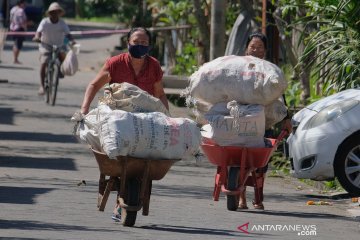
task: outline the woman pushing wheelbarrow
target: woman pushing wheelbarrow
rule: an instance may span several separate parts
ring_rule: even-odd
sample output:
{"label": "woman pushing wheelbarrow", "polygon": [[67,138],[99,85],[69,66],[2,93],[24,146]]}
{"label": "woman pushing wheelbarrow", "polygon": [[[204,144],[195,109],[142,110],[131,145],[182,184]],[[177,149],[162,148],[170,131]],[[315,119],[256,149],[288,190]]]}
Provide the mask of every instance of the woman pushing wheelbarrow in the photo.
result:
{"label": "woman pushing wheelbarrow", "polygon": [[[79,132],[80,138],[90,144],[95,157],[98,163],[100,171],[99,191],[100,197],[98,205],[99,210],[103,211],[110,191],[117,190],[118,194],[117,202],[112,217],[115,221],[120,221],[126,226],[134,226],[137,211],[143,208],[143,215],[147,215],[151,191],[152,180],[161,180],[173,164],[184,156],[196,151],[200,144],[200,132],[194,121],[184,118],[169,118],[168,104],[161,81],[163,73],[159,63],[156,59],[148,55],[151,38],[149,31],[144,28],[134,28],[127,34],[128,46],[128,53],[123,53],[108,59],[100,71],[87,87],[78,120],[82,120]],[[100,99],[98,108],[89,111],[90,105],[98,91],[106,84],[105,97]],[[105,176],[111,177],[106,181]]]}
{"label": "woman pushing wheelbarrow", "polygon": [[[202,128],[203,141],[202,148],[210,162],[218,166],[215,178],[214,200],[218,200],[220,189],[227,195],[229,210],[247,209],[246,196],[246,186],[254,186],[255,196],[253,203],[255,209],[264,209],[263,200],[263,187],[268,161],[280,140],[284,137],[285,132],[279,135],[277,139],[264,133],[287,117],[287,109],[284,101],[283,94],[287,87],[287,83],[282,70],[275,65],[263,59],[266,52],[266,39],[264,35],[258,33],[250,35],[247,43],[245,56],[237,56],[231,55],[218,58],[205,64],[190,77],[190,84],[186,92],[188,105],[193,106],[198,121],[205,125]],[[285,126],[288,131],[291,126],[286,119]]]}

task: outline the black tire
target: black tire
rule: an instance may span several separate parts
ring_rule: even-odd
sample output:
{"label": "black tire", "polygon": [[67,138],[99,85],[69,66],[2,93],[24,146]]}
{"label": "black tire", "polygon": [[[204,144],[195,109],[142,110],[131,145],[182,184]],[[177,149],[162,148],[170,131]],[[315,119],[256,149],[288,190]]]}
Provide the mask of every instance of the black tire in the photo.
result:
{"label": "black tire", "polygon": [[[228,174],[227,187],[228,190],[236,190],[238,187],[239,178],[240,168],[238,167],[230,167],[229,170]],[[231,211],[235,211],[238,209],[239,203],[239,196],[241,195],[227,195],[227,209]]]}
{"label": "black tire", "polygon": [[56,101],[57,91],[59,80],[59,72],[60,70],[58,65],[56,64],[54,64],[51,78],[50,91],[50,102],[52,106],[54,106]]}
{"label": "black tire", "polygon": [[[139,203],[140,184],[137,179],[129,179],[126,184],[127,190],[127,199],[125,199],[127,205],[132,206],[137,206]],[[130,211],[123,208],[122,207],[121,214],[121,219],[123,226],[127,226],[131,227],[135,225],[137,215],[137,211]]]}
{"label": "black tire", "polygon": [[44,88],[45,94],[44,99],[47,104],[49,103],[50,97],[50,93],[51,89],[50,85],[51,83],[52,69],[47,66],[46,71],[46,76],[45,74],[46,79],[45,80],[45,84]]}
{"label": "black tire", "polygon": [[359,164],[360,156],[360,132],[357,132],[344,141],[339,147],[336,154],[334,161],[334,167],[335,175],[342,186],[351,196],[360,196],[360,162]]}

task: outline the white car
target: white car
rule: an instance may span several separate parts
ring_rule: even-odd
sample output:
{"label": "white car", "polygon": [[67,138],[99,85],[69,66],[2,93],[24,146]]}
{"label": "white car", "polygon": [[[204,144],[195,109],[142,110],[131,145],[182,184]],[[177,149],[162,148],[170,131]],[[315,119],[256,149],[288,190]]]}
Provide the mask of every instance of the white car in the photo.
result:
{"label": "white car", "polygon": [[306,107],[295,114],[292,119],[293,131],[288,138],[289,154],[292,166],[292,177],[319,180],[330,180],[336,177],[345,190],[354,195],[360,195],[360,88],[356,89],[349,89],[324,98]]}

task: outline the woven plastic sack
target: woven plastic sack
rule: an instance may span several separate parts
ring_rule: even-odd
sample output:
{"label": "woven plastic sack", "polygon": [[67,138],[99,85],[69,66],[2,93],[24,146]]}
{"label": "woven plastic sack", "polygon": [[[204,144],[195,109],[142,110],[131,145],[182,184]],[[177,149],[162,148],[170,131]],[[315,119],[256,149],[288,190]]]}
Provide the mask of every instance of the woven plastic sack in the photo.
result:
{"label": "woven plastic sack", "polygon": [[100,140],[102,148],[107,155],[111,158],[118,156],[128,156],[151,159],[181,159],[187,155],[196,154],[200,145],[201,137],[200,130],[194,121],[186,118],[171,118],[160,112],[144,113],[132,113],[119,110],[114,110],[107,116],[100,129]]}
{"label": "woven plastic sack", "polygon": [[209,124],[202,127],[202,136],[211,139],[221,146],[232,146],[255,147],[263,147],[264,145],[265,122],[264,107],[261,105],[254,104],[250,105],[244,105],[238,104],[234,100],[226,105],[220,104],[215,105],[204,115]]}
{"label": "woven plastic sack", "polygon": [[129,112],[161,112],[169,116],[170,114],[160,99],[154,97],[145,91],[136,86],[129,83],[123,82],[125,83],[117,83],[111,84],[107,89],[110,91],[105,96],[99,99],[99,105],[104,104],[109,106],[113,110],[117,109]]}
{"label": "woven plastic sack", "polygon": [[184,94],[189,102],[194,99],[213,104],[221,102],[228,102],[234,100],[242,104],[256,104],[267,105],[281,96],[287,87],[287,83],[281,69],[275,65],[265,60],[250,56],[236,56],[232,55],[218,58],[203,65],[194,73],[190,77],[190,82],[189,87],[185,90]]}

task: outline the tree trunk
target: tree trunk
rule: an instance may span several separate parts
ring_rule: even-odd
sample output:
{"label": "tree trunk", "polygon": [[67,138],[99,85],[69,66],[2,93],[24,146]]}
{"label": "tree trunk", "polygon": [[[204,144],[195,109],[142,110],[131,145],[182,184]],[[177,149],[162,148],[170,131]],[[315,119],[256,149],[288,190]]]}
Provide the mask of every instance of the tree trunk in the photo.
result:
{"label": "tree trunk", "polygon": [[225,19],[226,1],[220,0],[212,0],[211,15],[211,23],[210,44],[210,60],[212,60],[218,57],[223,56],[224,56],[225,50]]}
{"label": "tree trunk", "polygon": [[287,34],[285,34],[285,26],[286,22],[283,21],[280,15],[281,13],[280,9],[276,9],[273,14],[273,15],[277,28],[279,31],[280,38],[282,43],[285,46],[286,50],[286,54],[290,62],[290,63],[294,68],[295,70],[295,67],[298,63],[298,55],[294,48],[291,37]]}
{"label": "tree trunk", "polygon": [[200,48],[200,57],[201,61],[199,63],[200,65],[204,63],[209,61],[209,59],[210,39],[209,38],[210,32],[208,24],[208,16],[205,16],[204,12],[201,7],[201,0],[193,0],[194,5],[195,17],[198,23],[198,24],[200,35],[199,43],[198,44]]}
{"label": "tree trunk", "polygon": [[300,101],[303,105],[307,105],[308,99],[310,96],[310,69],[309,69],[305,67],[306,63],[300,65],[300,76],[299,74],[300,81],[302,88],[302,92],[300,96]]}
{"label": "tree trunk", "polygon": [[165,43],[167,48],[167,57],[168,61],[167,72],[168,74],[172,74],[174,68],[176,63],[176,48],[174,47],[172,35],[171,31],[165,31],[164,34]]}

